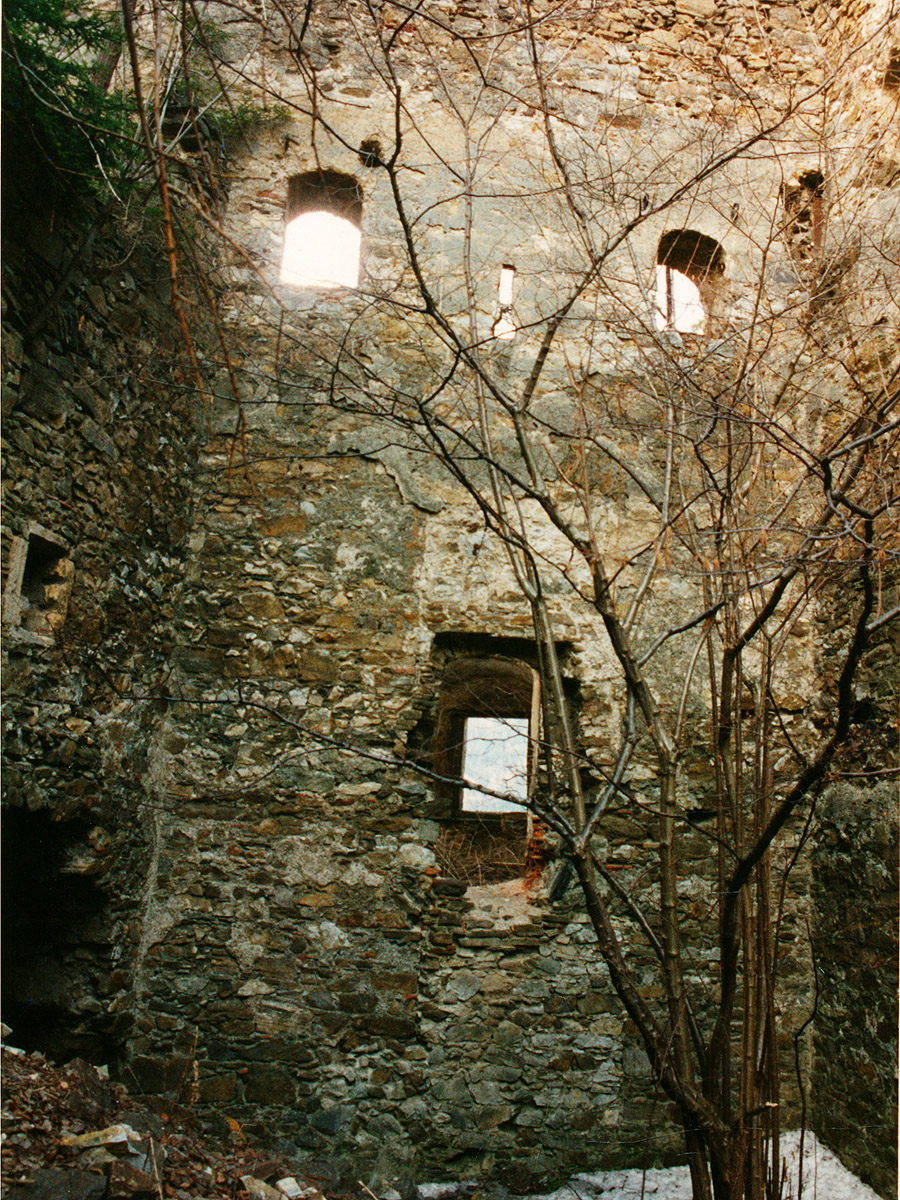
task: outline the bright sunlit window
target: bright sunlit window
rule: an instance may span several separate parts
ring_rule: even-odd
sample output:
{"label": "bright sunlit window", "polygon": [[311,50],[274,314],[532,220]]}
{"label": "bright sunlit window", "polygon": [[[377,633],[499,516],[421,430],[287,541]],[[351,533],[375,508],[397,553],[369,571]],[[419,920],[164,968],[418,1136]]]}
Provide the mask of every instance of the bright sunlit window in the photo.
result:
{"label": "bright sunlit window", "polygon": [[[524,802],[527,797],[527,786],[529,751],[529,721],[527,717],[513,718],[469,717],[465,720],[462,772],[465,779],[475,784],[480,784],[494,791],[507,793]],[[498,813],[521,812],[523,805],[484,794],[473,788],[465,787],[462,792],[461,809],[466,812]]]}
{"label": "bright sunlit window", "polygon": [[349,220],[326,211],[308,211],[294,218],[286,226],[281,275],[282,282],[299,287],[325,288],[342,287],[354,288],[358,285],[361,233],[359,227]]}
{"label": "bright sunlit window", "polygon": [[660,330],[668,329],[688,333],[702,333],[705,326],[706,316],[697,285],[681,272],[663,265],[657,265],[656,327]]}
{"label": "bright sunlit window", "polygon": [[296,287],[317,289],[357,287],[359,278],[363,195],[358,183],[352,176],[327,168],[291,176],[288,181],[285,218],[284,250],[280,276],[282,282]]}
{"label": "bright sunlit window", "polygon": [[511,306],[513,301],[513,285],[515,274],[515,267],[509,264],[504,264],[501,269],[500,277],[498,285],[498,298],[501,308],[507,308]]}

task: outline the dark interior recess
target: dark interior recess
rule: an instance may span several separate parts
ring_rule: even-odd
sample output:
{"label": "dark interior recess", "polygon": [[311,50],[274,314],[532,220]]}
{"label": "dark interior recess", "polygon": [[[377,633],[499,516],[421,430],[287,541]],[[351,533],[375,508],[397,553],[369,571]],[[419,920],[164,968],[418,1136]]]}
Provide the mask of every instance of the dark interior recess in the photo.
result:
{"label": "dark interior recess", "polygon": [[43,607],[46,603],[46,585],[62,581],[62,577],[59,572],[59,564],[68,556],[63,548],[36,534],[30,534],[28,541],[28,547],[23,572],[21,590],[23,595],[32,605]]}
{"label": "dark interior recess", "polygon": [[325,169],[292,176],[288,182],[288,191],[286,219],[290,221],[306,212],[326,211],[351,222],[359,228],[362,219],[363,195],[358,183],[353,177],[333,170]]}
{"label": "dark interior recess", "polygon": [[359,159],[363,166],[370,169],[377,167],[382,163],[382,151],[380,140],[376,137],[371,137],[363,140],[360,144],[358,154]]}
{"label": "dark interior recess", "polygon": [[[475,656],[496,656],[519,660],[536,667],[538,663],[537,645],[533,639],[521,637],[497,637],[486,634],[447,631],[438,633],[434,636],[433,649],[435,655],[445,652]],[[555,643],[557,654],[562,664],[570,656],[573,647],[571,642],[559,641]]]}
{"label": "dark interior recess", "polygon": [[896,90],[900,89],[900,47],[895,47],[891,51],[883,80],[883,86],[888,89],[892,90]]}
{"label": "dark interior recess", "polygon": [[657,263],[679,272],[698,284],[723,275],[725,270],[725,254],[718,241],[695,230],[682,229],[669,231],[662,235],[658,244]]}
{"label": "dark interior recess", "polygon": [[67,1059],[77,1055],[96,1062],[109,1062],[114,1049],[103,1032],[92,1028],[92,1015],[80,1009],[79,998],[95,993],[97,964],[106,954],[97,932],[105,926],[106,897],[90,877],[64,871],[69,852],[84,840],[90,826],[82,821],[54,822],[47,813],[9,807],[3,814],[1,899],[2,903],[2,985],[0,989],[0,1016],[12,1030],[11,1043],[29,1051],[42,1051],[52,1058]]}

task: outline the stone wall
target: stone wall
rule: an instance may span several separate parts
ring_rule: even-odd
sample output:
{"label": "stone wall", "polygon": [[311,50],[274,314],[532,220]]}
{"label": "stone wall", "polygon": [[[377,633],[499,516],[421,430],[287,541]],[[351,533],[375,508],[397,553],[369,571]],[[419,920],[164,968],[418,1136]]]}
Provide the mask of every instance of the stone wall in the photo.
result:
{"label": "stone wall", "polygon": [[885,1150],[896,1142],[897,992],[897,936],[896,919],[898,835],[895,789],[889,785],[865,790],[844,785],[833,787],[824,813],[814,858],[813,894],[816,916],[814,945],[817,964],[815,1036],[815,1067],[811,1088],[815,1126],[820,1137],[837,1150],[846,1164],[885,1196],[896,1196],[896,1163]]}
{"label": "stone wall", "polygon": [[21,1046],[103,1062],[113,1060],[133,1022],[133,969],[141,935],[141,911],[155,828],[153,743],[158,715],[164,708],[173,642],[173,596],[181,580],[190,514],[192,410],[178,365],[165,260],[158,252],[161,231],[147,219],[119,227],[97,203],[81,204],[39,169],[31,176],[21,147],[10,146],[5,204],[3,377],[4,745],[4,1018]]}
{"label": "stone wall", "polygon": [[[815,1063],[810,1084],[810,1109],[817,1132],[857,1174],[885,1196],[896,1196],[896,1160],[892,1153],[897,1134],[897,968],[898,820],[896,788],[890,780],[897,753],[896,705],[898,669],[896,636],[883,631],[856,686],[853,732],[844,763],[847,776],[829,786],[819,812],[812,859],[811,918],[816,971],[809,1004],[815,1008],[814,1035]],[[891,583],[885,580],[885,597],[890,603]]]}

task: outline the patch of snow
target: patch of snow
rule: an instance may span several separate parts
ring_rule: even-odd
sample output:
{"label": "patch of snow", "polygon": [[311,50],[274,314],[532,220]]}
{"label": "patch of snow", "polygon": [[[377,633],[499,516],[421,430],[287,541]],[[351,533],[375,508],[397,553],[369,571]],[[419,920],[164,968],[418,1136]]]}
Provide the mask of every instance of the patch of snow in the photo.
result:
{"label": "patch of snow", "polygon": [[[692,1195],[688,1167],[619,1171],[575,1176],[569,1187],[562,1188],[545,1200],[592,1200],[596,1197],[636,1200],[652,1196],[656,1200],[691,1200]],[[817,1141],[816,1136],[807,1130],[803,1139],[802,1200],[881,1200],[878,1195],[846,1169],[835,1154]],[[801,1179],[798,1170],[800,1151],[800,1131],[792,1131],[781,1135],[781,1152],[787,1171],[783,1200],[800,1200]]]}
{"label": "patch of snow", "polygon": [[467,1196],[476,1189],[477,1185],[466,1180],[461,1182],[439,1183],[427,1183],[418,1185],[416,1190],[421,1200],[454,1200],[458,1197]]}
{"label": "patch of snow", "polygon": [[[834,1153],[818,1142],[814,1134],[808,1131],[803,1136],[802,1187],[798,1171],[801,1136],[799,1130],[782,1134],[781,1154],[787,1169],[783,1200],[843,1200],[881,1200],[878,1194],[847,1170]],[[579,1174],[567,1185],[546,1196],[529,1196],[526,1200],[639,1200],[651,1197],[655,1200],[692,1200],[689,1172],[686,1166],[665,1169],[629,1170]],[[423,1184],[417,1189],[421,1200],[448,1200],[465,1194],[466,1184]]]}

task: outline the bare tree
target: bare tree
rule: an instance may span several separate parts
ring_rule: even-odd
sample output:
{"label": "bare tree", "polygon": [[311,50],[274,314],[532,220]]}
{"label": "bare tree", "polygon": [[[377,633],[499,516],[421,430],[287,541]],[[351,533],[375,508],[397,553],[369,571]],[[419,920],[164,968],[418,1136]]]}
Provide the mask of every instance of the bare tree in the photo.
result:
{"label": "bare tree", "polygon": [[[254,474],[254,435],[246,433],[246,376],[231,368],[241,342],[219,301],[223,289],[264,334],[277,387],[321,415],[313,441],[325,453],[394,456],[423,488],[438,487],[486,531],[481,552],[495,554],[530,609],[541,674],[540,780],[527,801],[573,868],[616,992],[640,1034],[655,1078],[680,1112],[696,1200],[759,1200],[780,1194],[779,1115],[787,1060],[779,985],[779,933],[816,797],[835,770],[854,715],[854,687],[869,648],[898,614],[889,586],[897,555],[898,249],[895,202],[877,186],[889,151],[891,95],[866,118],[848,123],[842,87],[886,41],[890,12],[858,39],[812,46],[807,77],[780,79],[772,41],[767,97],[723,46],[697,36],[668,68],[689,104],[642,119],[632,56],[614,45],[600,60],[577,47],[594,36],[592,5],[520,6],[503,20],[491,9],[467,24],[428,4],[348,4],[341,28],[343,73],[332,65],[319,13],[277,2],[265,7],[210,5],[212,20],[257,39],[243,56],[224,58],[194,2],[170,11],[155,3],[128,30],[132,68],[152,111],[141,127],[164,203],[174,293],[194,266],[179,221],[220,236],[229,267],[203,286],[228,370],[239,428],[229,466]],[[279,105],[299,160],[319,183],[364,164],[368,270],[355,294],[292,292],[275,280],[275,250],[252,246],[196,183],[201,161],[177,146],[210,103],[224,113],[252,100],[264,112]],[[611,739],[580,738],[557,657],[560,624],[575,628],[589,668],[618,710]],[[604,862],[604,822],[623,812],[653,838],[653,890],[626,888]],[[687,911],[681,883],[686,830],[707,837],[715,882],[711,904]],[[649,999],[634,964],[649,947],[662,1000]],[[258,303],[240,298],[234,273],[261,281]],[[840,593],[841,628],[825,631],[820,612]],[[705,936],[717,946],[702,980],[693,952]],[[177,93],[184,122],[167,144],[164,130]],[[685,768],[703,759],[710,769],[701,784]],[[192,348],[193,368],[203,392],[212,393]],[[366,78],[364,103],[349,84]]]}

